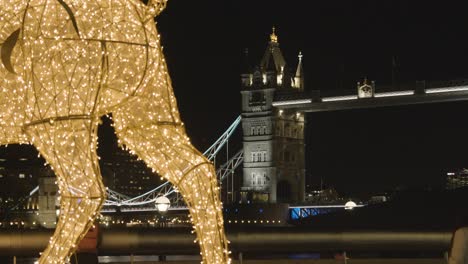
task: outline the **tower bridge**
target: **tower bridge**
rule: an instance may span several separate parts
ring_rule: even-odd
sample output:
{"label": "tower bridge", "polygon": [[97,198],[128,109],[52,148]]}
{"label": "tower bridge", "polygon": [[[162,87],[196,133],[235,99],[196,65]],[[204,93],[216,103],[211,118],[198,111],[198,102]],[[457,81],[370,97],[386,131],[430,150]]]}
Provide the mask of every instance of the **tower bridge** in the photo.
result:
{"label": "tower bridge", "polygon": [[[366,80],[357,83],[355,89],[322,91],[306,89],[302,64],[303,56],[299,53],[297,66],[294,71],[289,69],[280,49],[278,37],[273,30],[266,50],[258,66],[252,67],[246,63],[241,75],[242,113],[216,142],[204,153],[209,160],[213,160],[238,126],[242,125],[243,141],[243,148],[217,169],[217,176],[222,181],[231,177],[231,189],[233,185],[234,172],[242,163],[242,181],[240,189],[240,201],[244,203],[251,202],[284,202],[294,204],[299,204],[304,201],[305,185],[305,113],[317,112],[429,103],[463,101],[468,99],[468,80],[440,82],[417,82],[408,85],[392,86],[378,86],[375,82]],[[109,189],[106,205],[102,212],[114,212],[116,207],[120,207],[119,211],[143,211],[154,210],[154,200],[161,195],[172,197],[173,206],[171,210],[184,210],[183,202],[175,189],[167,182],[137,197],[129,197]],[[315,214],[320,211],[333,210],[329,208],[321,208],[314,205],[307,207],[291,207],[292,212],[299,217]],[[34,195],[39,189],[35,188],[28,196]],[[54,216],[54,208],[50,208],[50,214]]]}
{"label": "tower bridge", "polygon": [[[316,87],[307,87],[304,82],[303,55],[299,52],[298,59],[295,70],[289,69],[292,64],[285,61],[280,48],[278,37],[273,29],[265,52],[259,64],[252,68],[247,59],[241,74],[242,116],[243,142],[243,183],[241,189],[242,201],[283,202],[296,204],[304,201],[305,195],[305,146],[304,133],[306,124],[305,117],[306,113],[392,106],[461,101],[468,100],[468,80],[437,82],[418,81],[411,84],[392,86],[378,86],[374,81],[364,80],[356,85],[353,89],[343,90],[321,90]],[[302,209],[303,214],[310,214]]]}

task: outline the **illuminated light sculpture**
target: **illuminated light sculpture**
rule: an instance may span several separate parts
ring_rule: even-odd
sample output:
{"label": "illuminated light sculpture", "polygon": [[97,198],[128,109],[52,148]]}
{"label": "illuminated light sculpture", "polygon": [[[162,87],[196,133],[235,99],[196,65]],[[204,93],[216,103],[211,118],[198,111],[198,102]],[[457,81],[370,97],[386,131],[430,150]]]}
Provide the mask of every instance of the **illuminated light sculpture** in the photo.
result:
{"label": "illuminated light sculpture", "polygon": [[222,206],[219,196],[219,189],[213,166],[205,157],[192,146],[180,119],[154,19],[165,7],[166,0],[152,0],[146,5],[138,0],[1,0],[0,5],[0,46],[1,52],[0,75],[0,144],[33,144],[56,173],[61,196],[59,220],[54,234],[39,260],[40,264],[66,263],[81,239],[92,225],[105,199],[105,190],[101,178],[96,151],[97,143],[97,128],[101,116],[112,112],[119,143],[141,158],[154,170],[178,188],[189,208],[204,263],[229,263],[227,241],[223,227]]}

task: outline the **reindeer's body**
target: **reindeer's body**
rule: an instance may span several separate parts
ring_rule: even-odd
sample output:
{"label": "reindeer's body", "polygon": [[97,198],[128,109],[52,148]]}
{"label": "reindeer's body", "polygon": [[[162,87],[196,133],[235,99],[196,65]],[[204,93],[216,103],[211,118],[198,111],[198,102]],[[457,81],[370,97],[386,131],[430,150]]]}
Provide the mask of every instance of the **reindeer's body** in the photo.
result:
{"label": "reindeer's body", "polygon": [[208,263],[228,263],[226,239],[224,235],[220,201],[213,167],[189,142],[180,119],[153,18],[163,8],[152,0],[149,7],[137,0],[23,0],[4,1],[0,5],[0,39],[1,47],[0,82],[0,144],[32,143],[51,165],[57,175],[61,198],[61,215],[54,235],[40,259],[40,263],[63,263],[91,225],[104,200],[105,192],[101,179],[96,153],[98,120],[102,115],[112,112],[119,140],[146,162],[153,169],[177,186],[189,207],[200,243],[203,259]]}

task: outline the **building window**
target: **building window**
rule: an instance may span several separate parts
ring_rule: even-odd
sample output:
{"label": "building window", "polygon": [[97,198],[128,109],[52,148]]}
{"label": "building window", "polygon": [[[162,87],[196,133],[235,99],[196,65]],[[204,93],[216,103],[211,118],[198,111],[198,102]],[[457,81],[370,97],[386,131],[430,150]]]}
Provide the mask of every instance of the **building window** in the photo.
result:
{"label": "building window", "polygon": [[267,155],[266,151],[258,151],[256,152],[252,152],[252,162],[266,162],[267,160],[266,153]]}

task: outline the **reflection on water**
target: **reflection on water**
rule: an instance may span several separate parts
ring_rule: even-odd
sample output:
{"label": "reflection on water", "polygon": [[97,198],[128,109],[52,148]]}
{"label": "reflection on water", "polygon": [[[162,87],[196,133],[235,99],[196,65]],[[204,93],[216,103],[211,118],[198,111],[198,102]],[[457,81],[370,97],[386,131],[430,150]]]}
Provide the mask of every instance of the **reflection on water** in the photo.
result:
{"label": "reflection on water", "polygon": [[[126,262],[130,263],[130,262],[133,257],[133,262],[154,261],[158,261],[159,257],[160,256],[154,255],[150,255],[146,256],[132,256],[134,257],[128,256],[99,256],[99,263],[107,263],[122,262]],[[199,261],[201,260],[200,256],[192,255],[178,255],[174,256],[168,256],[166,257],[166,261],[181,261],[194,260]]]}
{"label": "reflection on water", "polygon": [[[139,256],[99,256],[99,263],[131,263],[131,261],[135,262],[139,262],[150,261],[155,262],[159,261],[159,256],[155,255],[151,255],[145,256],[137,255]],[[175,256],[167,256],[165,261],[185,261],[192,260],[199,261],[201,260],[200,256],[194,255],[177,255]],[[16,263],[19,264],[35,264],[33,263],[39,259],[37,258],[22,258],[18,257]]]}

